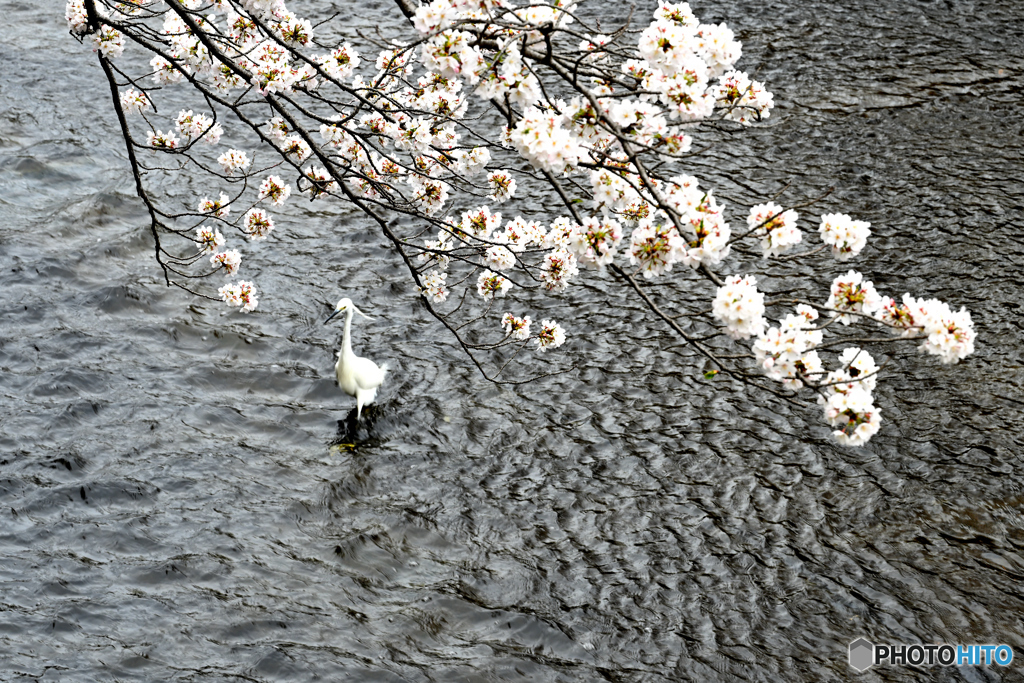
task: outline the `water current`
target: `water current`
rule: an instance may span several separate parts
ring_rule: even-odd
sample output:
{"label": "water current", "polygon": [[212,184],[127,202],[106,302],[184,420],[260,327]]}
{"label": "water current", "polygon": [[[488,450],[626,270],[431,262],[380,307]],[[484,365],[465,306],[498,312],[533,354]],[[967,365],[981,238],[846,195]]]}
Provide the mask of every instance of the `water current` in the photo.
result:
{"label": "water current", "polygon": [[[96,58],[66,34],[62,3],[0,0],[7,27],[0,51],[0,469],[0,680],[480,682],[830,681],[851,679],[846,645],[861,635],[875,642],[1007,643],[1019,653],[1012,667],[871,668],[858,681],[1019,681],[1024,652],[1024,501],[1021,289],[1024,263],[1024,3],[1013,1],[694,3],[702,19],[727,20],[744,43],[743,63],[776,93],[772,124],[712,153],[716,187],[742,197],[740,186],[792,181],[807,197],[835,185],[826,208],[871,221],[875,235],[856,265],[885,292],[933,296],[971,309],[980,336],[976,354],[957,367],[916,355],[887,371],[877,394],[886,423],[867,448],[833,445],[817,409],[792,408],[756,391],[702,380],[699,365],[620,288],[604,297],[601,275],[575,301],[567,353],[581,369],[512,391],[486,383],[421,307],[384,239],[355,212],[296,212],[246,265],[264,291],[260,311],[246,318],[161,285]],[[380,406],[356,432],[345,421],[353,403],[334,386],[331,367],[340,329],[320,325],[326,310],[344,292],[378,319],[355,325],[355,348],[392,365]],[[387,3],[335,4],[365,28],[395,13]],[[609,22],[625,10],[608,4]]]}

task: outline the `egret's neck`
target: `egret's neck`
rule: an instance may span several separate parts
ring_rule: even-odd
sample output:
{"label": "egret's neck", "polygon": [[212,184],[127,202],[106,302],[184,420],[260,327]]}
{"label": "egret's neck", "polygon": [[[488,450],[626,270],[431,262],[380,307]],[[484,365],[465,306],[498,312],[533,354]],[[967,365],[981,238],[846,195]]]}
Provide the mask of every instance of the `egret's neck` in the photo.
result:
{"label": "egret's neck", "polygon": [[342,356],[350,357],[354,355],[352,350],[351,341],[351,324],[354,312],[352,308],[349,308],[346,313],[343,341],[342,346]]}

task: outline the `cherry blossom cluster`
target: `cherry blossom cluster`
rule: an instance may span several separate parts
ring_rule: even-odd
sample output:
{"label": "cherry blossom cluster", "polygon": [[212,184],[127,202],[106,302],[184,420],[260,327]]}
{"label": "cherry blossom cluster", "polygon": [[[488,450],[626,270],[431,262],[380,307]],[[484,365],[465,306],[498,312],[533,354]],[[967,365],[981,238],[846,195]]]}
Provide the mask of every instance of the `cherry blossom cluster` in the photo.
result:
{"label": "cherry blossom cluster", "polygon": [[283,182],[280,177],[272,175],[266,178],[260,185],[258,197],[259,200],[270,199],[274,205],[282,205],[291,193],[291,186]]}
{"label": "cherry blossom cluster", "polygon": [[[618,126],[629,141],[640,145],[654,147],[664,145],[672,148],[665,150],[671,154],[680,154],[688,151],[693,139],[684,134],[675,134],[671,131],[668,120],[657,104],[642,100],[625,100],[612,105],[607,113],[610,122]],[[590,138],[599,137],[591,133]]]}
{"label": "cherry blossom cluster", "polygon": [[796,225],[798,218],[797,212],[793,210],[785,210],[780,206],[772,202],[753,206],[747,219],[748,226],[754,231],[754,235],[760,238],[764,257],[777,256],[788,250],[793,246],[801,242],[802,235]]}
{"label": "cherry blossom cluster", "polygon": [[486,206],[482,206],[470,211],[467,211],[462,214],[462,218],[458,226],[458,231],[462,234],[486,238],[490,236],[492,232],[501,225],[501,213],[491,213],[490,209]]}
{"label": "cherry blossom cluster", "polygon": [[[594,189],[594,204],[613,211],[627,221],[637,223],[638,231],[630,241],[640,245],[647,244],[652,229],[665,236],[666,241],[653,240],[647,247],[638,246],[629,253],[631,263],[640,264],[646,277],[654,277],[670,270],[673,263],[680,262],[695,268],[703,264],[710,266],[718,265],[730,252],[731,229],[724,216],[725,207],[717,202],[712,192],[701,190],[697,179],[691,176],[675,176],[661,186],[662,201],[644,198],[632,188],[633,180],[627,173],[625,177],[605,171],[591,173],[591,182]],[[677,218],[671,219],[665,210],[652,210],[652,204],[659,204],[674,213]],[[667,224],[664,228],[654,228],[655,221]]]}
{"label": "cherry blossom cluster", "polygon": [[102,26],[92,37],[92,41],[95,49],[107,57],[113,59],[121,56],[125,48],[125,40],[123,35],[115,29],[108,26]]}
{"label": "cherry blossom cluster", "polygon": [[283,138],[280,150],[284,155],[291,158],[297,163],[302,163],[312,155],[312,150],[309,144],[298,135],[294,135]]}
{"label": "cherry blossom cluster", "polygon": [[513,197],[517,188],[516,181],[509,171],[503,170],[493,172],[488,175],[488,181],[490,185],[491,192],[488,196],[489,200],[496,204],[502,203]]}
{"label": "cherry blossom cluster", "polygon": [[720,82],[713,90],[713,95],[716,101],[716,105],[725,109],[725,117],[736,121],[740,123],[747,124],[768,118],[773,105],[773,95],[764,88],[763,84],[749,78],[744,72],[731,71],[722,76]]}
{"label": "cherry blossom cluster", "polygon": [[480,296],[485,300],[490,301],[497,297],[504,297],[507,291],[512,287],[512,283],[509,279],[485,269],[478,278],[477,283],[477,289]]}
{"label": "cherry blossom cluster", "polygon": [[600,219],[596,217],[585,218],[582,225],[575,225],[569,235],[569,247],[575,254],[578,262],[588,267],[600,268],[612,262],[623,236],[620,224],[614,219]]}
{"label": "cherry blossom cluster", "polygon": [[147,132],[147,145],[152,148],[156,149],[171,150],[177,148],[179,141],[174,132],[169,130],[165,133],[161,131],[157,130]]}
{"label": "cherry blossom cluster", "polygon": [[922,351],[939,357],[943,363],[954,364],[973,353],[976,335],[970,313],[963,307],[957,313],[947,304],[936,299],[917,299],[905,293],[900,304],[889,297],[883,297],[877,315],[878,320],[889,326],[894,333],[907,337],[924,336]]}
{"label": "cherry blossom cluster", "polygon": [[845,261],[859,254],[866,244],[867,239],[871,234],[870,223],[862,221],[853,221],[850,216],[843,214],[826,214],[821,216],[821,222],[819,232],[825,244],[831,247],[833,256],[838,260]]}
{"label": "cherry blossom cluster", "polygon": [[221,192],[217,200],[210,199],[209,197],[203,197],[200,201],[197,209],[199,213],[211,215],[216,218],[226,218],[230,213],[231,207],[231,203],[228,197],[225,193]]}
{"label": "cherry blossom cluster", "polygon": [[827,373],[815,347],[821,344],[823,332],[813,325],[819,314],[813,307],[799,305],[796,314],[787,315],[777,327],[770,327],[755,341],[753,348],[756,360],[767,376],[795,390],[807,385],[819,390],[819,401],[824,407],[824,418],[833,429],[833,436],[841,444],[853,446],[863,445],[878,431],[881,420],[880,411],[874,406],[872,392],[876,387],[878,367],[871,355],[858,347],[849,347],[838,357],[839,369]]}
{"label": "cherry blossom cluster", "polygon": [[501,245],[496,245],[486,249],[484,261],[484,265],[495,270],[508,270],[515,266],[516,262],[515,256],[511,250],[505,246]]}
{"label": "cherry blossom cluster", "polygon": [[209,227],[204,225],[196,229],[196,241],[202,253],[214,253],[227,242],[218,229]]}
{"label": "cherry blossom cluster", "polygon": [[361,60],[358,54],[347,42],[346,43],[327,54],[322,56],[317,60],[329,77],[339,81],[344,81],[350,78],[360,64]]}
{"label": "cherry blossom cluster", "polygon": [[559,112],[551,110],[546,111],[536,107],[529,107],[524,112],[522,117],[513,130],[511,137],[513,144],[520,154],[536,168],[556,173],[560,173],[577,165],[582,152],[579,143],[570,130],[564,126],[564,118]]}
{"label": "cherry blossom cluster", "polygon": [[259,241],[264,240],[274,228],[274,223],[272,218],[265,210],[258,208],[253,208],[245,214],[242,225],[242,231],[253,241]]}
{"label": "cherry blossom cluster", "polygon": [[[787,315],[777,327],[770,327],[755,340],[753,347],[756,361],[767,376],[793,389],[809,386],[819,391],[819,401],[824,407],[826,421],[834,428],[833,435],[839,443],[852,446],[863,445],[877,432],[881,423],[881,414],[872,399],[880,368],[870,353],[858,347],[847,347],[838,358],[839,368],[827,373],[815,347],[822,343],[823,327],[813,326],[819,315],[815,308],[800,304],[795,315]],[[879,322],[901,337],[922,338],[921,351],[940,357],[942,363],[956,363],[974,351],[975,332],[970,314],[965,308],[956,313],[946,304],[936,299],[917,299],[905,293],[901,304],[889,297],[880,297],[870,282],[864,281],[861,273],[850,271],[834,280],[829,300],[821,308],[831,312],[833,320],[849,324],[858,320]],[[735,337],[736,322],[730,325],[726,312],[719,314],[717,298],[715,315],[729,326],[729,333]],[[724,309],[740,297],[735,292],[724,298],[720,289]]]}
{"label": "cherry blossom cluster", "polygon": [[571,279],[579,273],[576,255],[564,247],[559,247],[552,250],[545,255],[541,268],[541,278],[545,288],[549,291],[557,293],[566,290]]}
{"label": "cherry blossom cluster", "polygon": [[835,311],[835,315],[842,324],[848,325],[854,320],[850,313],[870,316],[880,309],[882,300],[871,282],[863,280],[862,274],[856,271],[850,270],[844,275],[836,277],[831,286],[830,295],[824,306]]}
{"label": "cherry blossom cluster", "polygon": [[536,338],[535,342],[539,351],[544,351],[551,348],[555,348],[565,343],[566,339],[566,335],[563,327],[557,322],[550,320],[543,320],[541,324],[541,329]]}
{"label": "cherry blossom cluster", "polygon": [[70,31],[77,35],[86,35],[88,32],[88,16],[84,4],[84,0],[69,0],[66,4],[65,19],[68,23]]}
{"label": "cherry blossom cluster", "polygon": [[727,334],[734,339],[746,339],[754,335],[760,335],[766,324],[764,298],[764,294],[757,290],[755,277],[751,275],[743,276],[736,275],[728,278],[723,285],[719,287],[712,305],[712,315],[726,326]]}
{"label": "cherry blossom cluster", "polygon": [[236,171],[244,171],[250,166],[250,161],[247,154],[243,151],[232,149],[225,152],[218,158],[218,162],[221,166],[225,174],[230,176]]}
{"label": "cherry blossom cluster", "polygon": [[237,273],[241,263],[241,254],[236,250],[230,249],[215,253],[210,257],[211,265],[215,268],[223,268],[226,276],[231,276]]}
{"label": "cherry blossom cluster", "polygon": [[827,399],[824,406],[825,419],[833,428],[833,436],[840,444],[852,446],[862,446],[880,429],[881,417],[880,410],[874,405],[872,393],[856,386],[852,388],[832,393]]}
{"label": "cherry blossom cluster", "polygon": [[648,279],[671,270],[673,263],[681,261],[687,246],[674,226],[656,224],[652,219],[646,219],[632,232],[629,255],[631,264],[639,264],[644,277]]}
{"label": "cherry blossom cluster", "polygon": [[240,306],[243,313],[249,313],[256,309],[258,302],[255,285],[249,281],[240,281],[236,284],[230,283],[223,286],[218,290],[222,300],[232,306]]}
{"label": "cherry blossom cluster", "polygon": [[476,53],[470,53],[464,63],[474,69],[466,78],[471,83],[478,84],[477,90],[481,97],[493,100],[503,100],[507,98],[509,103],[526,108],[540,100],[543,94],[539,80],[526,63],[521,54],[518,41],[502,38],[498,52],[491,60],[481,59]]}
{"label": "cherry blossom cluster", "polygon": [[518,317],[506,312],[502,318],[501,324],[507,335],[516,340],[527,340],[530,335],[530,329],[531,321],[530,316]]}
{"label": "cherry blossom cluster", "polygon": [[147,94],[130,87],[125,92],[121,94],[121,107],[127,115],[137,115],[152,108],[152,104]]}
{"label": "cherry blossom cluster", "polygon": [[196,139],[200,138],[208,144],[217,144],[223,134],[223,129],[219,123],[215,122],[209,117],[204,114],[194,114],[192,110],[182,110],[176,120],[177,130],[187,139]]}
{"label": "cherry blossom cluster", "polygon": [[756,361],[768,377],[795,389],[801,388],[806,381],[817,385],[823,373],[822,364],[815,347],[821,344],[823,333],[813,325],[818,316],[817,309],[804,305],[798,305],[795,314],[786,315],[777,326],[771,326],[756,339],[753,346]]}
{"label": "cherry blossom cluster", "polygon": [[454,243],[451,232],[439,231],[436,240],[424,240],[425,249],[417,256],[419,261],[425,263],[429,266],[436,266],[441,271],[446,271],[450,263],[450,257],[444,253],[452,250]]}
{"label": "cherry blossom cluster", "polygon": [[302,194],[312,200],[323,198],[337,192],[338,188],[338,184],[333,180],[333,176],[324,167],[312,166],[304,172],[303,178],[306,182],[306,187],[300,190]]}
{"label": "cherry blossom cluster", "polygon": [[664,203],[679,216],[681,235],[688,245],[678,257],[685,264],[695,268],[701,265],[715,266],[721,263],[730,253],[731,228],[725,218],[725,206],[717,201],[711,190],[701,190],[697,179],[691,176],[677,176],[670,179],[666,185]]}
{"label": "cherry blossom cluster", "polygon": [[831,372],[824,378],[822,395],[818,399],[824,406],[825,419],[834,428],[833,435],[839,443],[852,446],[862,446],[879,430],[882,416],[873,401],[872,393],[876,386],[878,367],[871,355],[859,347],[849,347],[844,350],[838,359],[840,368]]}
{"label": "cherry blossom cluster", "polygon": [[520,216],[506,223],[505,229],[494,237],[514,252],[522,252],[532,245],[540,246],[545,244],[547,236],[547,230],[538,222],[525,220]]}
{"label": "cherry blossom cluster", "polygon": [[448,274],[437,269],[435,269],[423,275],[421,292],[435,303],[442,303],[447,299],[449,292],[445,283]]}
{"label": "cherry blossom cluster", "polygon": [[840,354],[838,361],[840,368],[827,374],[822,383],[826,391],[826,398],[829,393],[849,391],[858,388],[870,393],[874,391],[877,385],[879,367],[869,352],[858,347],[848,347]]}

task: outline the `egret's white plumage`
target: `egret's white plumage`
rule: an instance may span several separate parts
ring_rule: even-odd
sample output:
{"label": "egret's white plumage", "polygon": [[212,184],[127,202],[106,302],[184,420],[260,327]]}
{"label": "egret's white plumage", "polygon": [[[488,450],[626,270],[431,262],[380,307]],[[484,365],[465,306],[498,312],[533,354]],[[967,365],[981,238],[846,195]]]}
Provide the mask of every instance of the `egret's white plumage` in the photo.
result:
{"label": "egret's white plumage", "polygon": [[342,347],[337,354],[338,359],[335,367],[338,384],[342,390],[357,399],[357,419],[361,418],[361,409],[374,401],[377,390],[383,382],[387,371],[387,364],[379,366],[370,359],[356,356],[351,347],[351,324],[354,312],[369,320],[373,320],[361,311],[347,298],[342,298],[336,306],[333,314],[326,319],[325,324],[340,312],[346,314]]}

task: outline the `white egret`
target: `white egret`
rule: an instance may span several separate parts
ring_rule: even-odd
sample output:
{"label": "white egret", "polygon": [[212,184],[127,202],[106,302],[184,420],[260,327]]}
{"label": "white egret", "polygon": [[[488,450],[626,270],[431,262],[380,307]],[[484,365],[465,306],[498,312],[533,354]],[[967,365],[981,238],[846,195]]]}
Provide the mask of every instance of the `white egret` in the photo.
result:
{"label": "white egret", "polygon": [[361,416],[361,409],[374,401],[377,390],[383,382],[388,368],[386,364],[379,366],[370,359],[356,356],[352,350],[350,333],[353,314],[357,313],[368,320],[373,320],[356,307],[349,298],[342,298],[336,306],[334,312],[324,321],[324,325],[339,313],[346,313],[342,348],[337,354],[338,359],[335,368],[339,387],[349,395],[357,399],[357,421]]}

